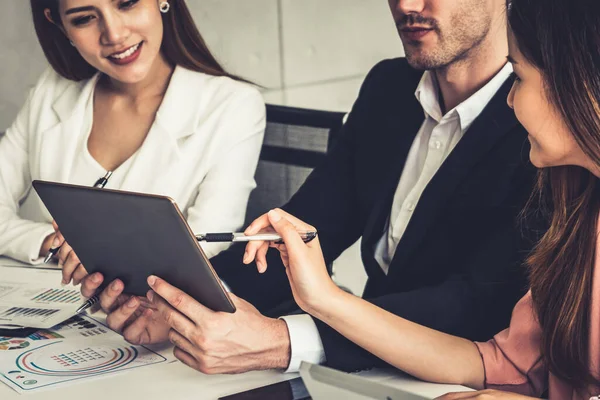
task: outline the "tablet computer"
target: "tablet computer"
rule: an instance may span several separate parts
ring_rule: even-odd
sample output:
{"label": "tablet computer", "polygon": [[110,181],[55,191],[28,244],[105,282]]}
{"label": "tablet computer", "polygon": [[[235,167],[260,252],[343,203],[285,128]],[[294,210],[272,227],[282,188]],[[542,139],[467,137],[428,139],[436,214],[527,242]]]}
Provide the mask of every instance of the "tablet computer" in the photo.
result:
{"label": "tablet computer", "polygon": [[301,378],[294,378],[292,379],[283,381],[234,394],[221,397],[217,400],[312,400]]}
{"label": "tablet computer", "polygon": [[300,368],[300,375],[310,395],[313,400],[339,399],[352,400],[425,400],[429,398],[418,395],[393,387],[379,383],[367,378],[343,372],[322,366],[311,364],[306,362],[302,362]]}
{"label": "tablet computer", "polygon": [[66,240],[75,251],[88,273],[101,272],[107,284],[118,278],[123,281],[126,293],[144,297],[149,289],[146,279],[150,275],[156,275],[182,290],[213,311],[235,312],[235,307],[175,202],[169,197],[41,181],[35,180],[33,186],[59,227]]}

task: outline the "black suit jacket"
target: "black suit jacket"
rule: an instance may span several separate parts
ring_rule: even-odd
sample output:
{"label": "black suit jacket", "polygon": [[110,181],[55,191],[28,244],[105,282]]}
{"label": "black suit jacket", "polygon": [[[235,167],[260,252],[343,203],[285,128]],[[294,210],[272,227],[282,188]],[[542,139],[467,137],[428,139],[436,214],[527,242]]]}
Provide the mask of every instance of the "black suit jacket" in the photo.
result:
{"label": "black suit jacket", "polygon": [[[518,223],[518,217],[532,191],[535,169],[528,161],[529,145],[526,132],[505,102],[512,82],[507,81],[467,131],[424,191],[397,249],[386,277],[374,257],[374,246],[384,233],[395,193],[410,147],[424,120],[424,113],[414,94],[423,73],[412,69],[404,59],[382,61],[368,74],[338,142],[323,165],[315,169],[284,209],[317,228],[326,261],[331,262],[362,235],[362,259],[369,278],[363,298],[395,314],[432,328],[473,340],[486,340],[508,325],[512,308],[527,288],[523,260],[531,246]],[[266,314],[275,307],[292,299],[288,281],[277,252],[271,251],[268,256],[269,268],[265,275],[258,275],[254,266],[240,266],[243,248],[238,246],[212,259],[217,272],[233,289],[235,293],[251,302]],[[328,326],[317,320],[328,364],[335,368],[350,371],[379,365],[383,362],[346,339]]]}

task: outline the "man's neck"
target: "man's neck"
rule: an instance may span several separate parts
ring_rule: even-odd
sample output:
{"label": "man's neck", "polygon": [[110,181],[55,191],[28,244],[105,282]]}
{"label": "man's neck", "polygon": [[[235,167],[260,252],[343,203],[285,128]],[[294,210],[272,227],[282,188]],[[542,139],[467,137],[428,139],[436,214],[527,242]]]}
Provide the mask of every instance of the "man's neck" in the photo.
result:
{"label": "man's neck", "polygon": [[445,67],[432,71],[435,75],[439,86],[440,94],[440,104],[443,109],[443,114],[451,110],[470,97],[489,82],[506,64],[506,55],[508,51],[506,43],[501,41],[493,44],[486,40],[464,58]]}

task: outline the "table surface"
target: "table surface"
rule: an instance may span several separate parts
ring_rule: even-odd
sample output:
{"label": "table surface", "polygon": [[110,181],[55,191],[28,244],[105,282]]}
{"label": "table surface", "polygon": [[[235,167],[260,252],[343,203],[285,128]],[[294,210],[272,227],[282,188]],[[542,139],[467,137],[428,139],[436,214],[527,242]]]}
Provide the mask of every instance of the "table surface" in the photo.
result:
{"label": "table surface", "polygon": [[[24,398],[30,399],[61,400],[97,400],[133,398],[179,400],[180,399],[211,399],[294,378],[299,374],[286,374],[276,371],[260,371],[234,375],[205,375],[190,368],[179,362],[165,364],[140,368],[92,380],[85,380],[73,385],[24,395],[20,395],[4,384],[0,384],[0,400],[10,400]],[[433,384],[417,380],[396,370],[367,370],[361,374],[377,381],[383,381],[388,385],[398,387],[410,392],[432,398],[453,391],[470,390],[462,386]],[[11,268],[16,268],[24,265],[12,260],[0,257],[0,281]],[[60,280],[59,271],[53,268],[44,270],[36,276],[41,280]]]}

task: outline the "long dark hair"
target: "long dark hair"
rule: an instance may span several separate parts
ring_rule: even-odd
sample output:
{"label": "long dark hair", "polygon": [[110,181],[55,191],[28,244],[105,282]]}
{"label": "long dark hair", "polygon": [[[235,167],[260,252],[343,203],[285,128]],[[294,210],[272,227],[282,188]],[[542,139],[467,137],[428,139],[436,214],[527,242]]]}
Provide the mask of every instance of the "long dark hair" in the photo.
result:
{"label": "long dark hair", "polygon": [[[593,273],[596,255],[598,220],[600,208],[600,185],[597,177],[587,170],[577,166],[561,166],[540,170],[536,192],[550,210],[550,228],[540,241],[528,260],[532,296],[542,330],[542,353],[550,371],[577,389],[582,390],[588,385],[599,385],[600,381],[590,371],[589,339]],[[508,2],[508,22],[520,51],[527,60],[540,71],[544,79],[546,93],[581,149],[596,165],[600,165],[600,14],[596,10],[598,0],[513,0]]]}
{"label": "long dark hair", "polygon": [[[169,12],[162,15],[164,33],[161,51],[168,63],[174,66],[178,65],[194,71],[216,76],[227,76],[237,80],[243,80],[226,72],[211,53],[196,26],[184,0],[169,0],[170,6]],[[84,60],[75,48],[69,42],[59,27],[47,20],[44,13],[44,9],[49,9],[53,19],[57,24],[61,24],[59,9],[59,0],[30,0],[34,25],[39,42],[48,61],[57,73],[68,79],[78,81],[91,78],[98,71]]]}

